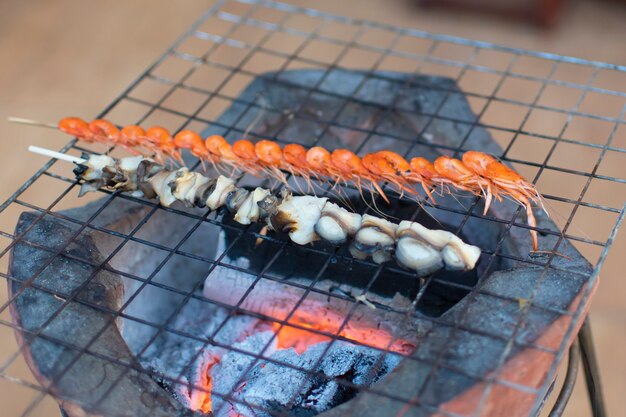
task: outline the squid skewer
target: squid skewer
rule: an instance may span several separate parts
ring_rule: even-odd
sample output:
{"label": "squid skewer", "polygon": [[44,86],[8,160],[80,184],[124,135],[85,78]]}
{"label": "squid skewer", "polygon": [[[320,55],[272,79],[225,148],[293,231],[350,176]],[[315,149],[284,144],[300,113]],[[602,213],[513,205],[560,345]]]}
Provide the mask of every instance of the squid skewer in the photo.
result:
{"label": "squid skewer", "polygon": [[129,192],[138,197],[158,198],[161,205],[167,206],[179,201],[190,207],[206,207],[212,211],[224,207],[232,214],[235,221],[245,225],[256,222],[265,223],[269,229],[288,233],[289,238],[296,244],[305,245],[320,239],[336,245],[350,240],[349,252],[357,259],[366,259],[371,256],[374,262],[379,264],[394,259],[402,267],[413,271],[420,276],[426,276],[444,268],[450,270],[470,270],[475,267],[481,253],[480,248],[468,244],[452,233],[442,230],[430,230],[416,222],[402,221],[398,224],[370,215],[360,215],[347,210],[322,197],[306,195],[296,196],[284,189],[277,195],[266,189],[258,187],[253,190],[237,187],[235,180],[220,175],[216,178],[210,178],[186,168],[170,170],[151,159],[140,156],[117,159],[104,155],[88,155],[78,158],[31,146],[30,151],[76,163],[74,174],[82,181],[80,195],[102,188],[109,190]]}

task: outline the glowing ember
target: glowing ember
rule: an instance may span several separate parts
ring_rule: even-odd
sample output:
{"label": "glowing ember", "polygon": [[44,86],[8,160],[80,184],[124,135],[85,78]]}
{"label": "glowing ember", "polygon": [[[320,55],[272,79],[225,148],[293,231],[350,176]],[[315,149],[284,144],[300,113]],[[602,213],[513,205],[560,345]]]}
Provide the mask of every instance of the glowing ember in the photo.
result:
{"label": "glowing ember", "polygon": [[[284,326],[280,329],[280,323],[273,323],[274,331],[277,332],[277,345],[278,349],[283,349],[294,348],[298,354],[304,353],[309,346],[322,342],[330,340],[330,338],[317,333],[294,327],[288,326]],[[323,329],[318,329],[312,326],[304,324],[300,324],[301,326],[323,331]]]}
{"label": "glowing ember", "polygon": [[221,361],[217,356],[211,355],[205,372],[202,373],[203,380],[197,382],[205,389],[197,389],[193,390],[190,396],[191,408],[193,410],[200,410],[206,414],[212,411],[212,399],[211,401],[212,382],[210,374],[213,367]]}
{"label": "glowing ember", "polygon": [[[264,318],[253,323],[246,319],[247,326],[227,326],[219,332],[233,349],[213,347],[210,353],[220,355],[221,361],[218,366],[206,369],[206,361],[197,369],[211,373],[213,398],[212,411],[218,417],[251,416],[269,416],[268,409],[316,415],[348,400],[358,393],[361,387],[369,386],[393,370],[403,355],[408,355],[416,348],[418,331],[401,311],[412,311],[411,301],[397,293],[392,299],[369,293],[367,298],[376,304],[365,304],[343,297],[327,296],[336,285],[333,281],[316,282],[316,291],[306,291],[303,282],[300,286],[265,279],[257,281],[244,274],[236,274],[219,267],[205,281],[202,295],[218,304],[237,305],[240,310],[257,314]],[[230,313],[229,323],[240,318],[254,319],[250,316]],[[354,290],[346,285],[342,294],[352,294]],[[336,379],[341,379],[354,386],[344,387]],[[247,263],[240,259],[242,268],[248,268]],[[320,373],[327,378],[318,378],[311,376]],[[373,306],[378,304],[389,307],[377,309]],[[260,359],[261,355],[271,359],[267,361]]]}
{"label": "glowing ember", "polygon": [[[384,330],[356,325],[349,322],[342,328],[343,319],[332,320],[330,315],[317,315],[303,311],[297,311],[288,323],[314,330],[318,332],[310,331],[296,327],[284,326],[280,329],[280,323],[274,323],[274,330],[277,334],[277,344],[279,349],[294,348],[300,355],[310,346],[322,342],[329,341],[330,337],[317,333],[320,332],[340,336],[367,346],[403,354],[410,354],[416,345],[401,339],[394,339],[392,335]],[[318,321],[320,316],[327,320]]]}
{"label": "glowing ember", "polygon": [[[297,312],[289,319],[288,323],[299,327],[285,325],[281,328],[280,323],[259,322],[251,331],[244,332],[238,339],[241,341],[255,333],[273,329],[276,335],[276,345],[278,350],[288,349],[292,348],[301,356],[309,347],[322,342],[328,342],[332,338],[317,332],[340,336],[367,346],[403,354],[408,354],[416,347],[413,343],[400,339],[395,339],[385,330],[355,325],[348,322],[340,331],[343,320],[330,321],[328,315],[317,315],[304,312]],[[211,375],[212,368],[220,362],[220,358],[212,354],[203,376],[203,381],[199,381],[206,390],[193,390],[191,397],[193,410],[200,410],[206,414],[212,411],[212,404],[211,393],[213,386]],[[227,417],[242,417],[231,407]],[[245,382],[236,389],[240,392],[245,385]],[[324,321],[319,321],[319,317],[324,317]]]}

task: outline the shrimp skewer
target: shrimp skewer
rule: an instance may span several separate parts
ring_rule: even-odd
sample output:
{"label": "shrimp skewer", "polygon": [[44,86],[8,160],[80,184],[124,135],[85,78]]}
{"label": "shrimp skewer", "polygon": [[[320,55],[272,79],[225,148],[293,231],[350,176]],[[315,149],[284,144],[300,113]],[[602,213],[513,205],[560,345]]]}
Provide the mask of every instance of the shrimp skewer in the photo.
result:
{"label": "shrimp skewer", "polygon": [[258,187],[252,190],[237,187],[234,180],[221,175],[216,178],[208,178],[197,172],[191,172],[186,168],[169,170],[150,159],[139,156],[117,159],[104,155],[84,155],[80,159],[44,149],[33,147],[32,151],[65,160],[72,160],[76,165],[74,172],[77,178],[82,180],[81,194],[101,188],[130,192],[137,196],[151,198],[158,197],[161,205],[168,206],[178,201],[192,207],[206,207],[214,211],[224,207],[233,214],[234,221],[244,225],[259,222],[265,223],[271,230],[286,232],[294,244],[305,245],[321,239],[336,245],[350,240],[349,252],[357,259],[372,258],[375,263],[382,263],[394,259],[401,266],[421,276],[429,275],[443,268],[450,270],[469,270],[475,267],[481,253],[480,248],[468,244],[452,233],[442,230],[429,230],[417,222],[403,221],[397,224],[375,216],[353,213],[333,203],[326,198],[307,195],[295,196],[284,189],[279,195],[273,194],[270,190]]}
{"label": "shrimp skewer", "polygon": [[[345,149],[338,149],[332,152],[318,146],[307,149],[299,144],[289,144],[282,148],[275,142],[264,139],[255,143],[242,139],[231,145],[221,136],[214,135],[204,140],[196,133],[185,129],[172,137],[168,131],[161,127],[151,127],[145,131],[137,126],[127,126],[121,129],[106,120],[95,120],[89,123],[77,118],[71,117],[59,121],[59,129],[88,142],[99,142],[111,145],[119,145],[136,154],[153,157],[162,164],[167,158],[181,162],[181,149],[187,149],[202,161],[208,161],[217,167],[224,165],[231,167],[232,171],[241,171],[257,175],[267,175],[285,184],[287,180],[286,172],[306,179],[310,191],[312,178],[331,184],[352,184],[359,190],[366,188],[390,202],[381,185],[388,182],[399,195],[407,194],[418,198],[418,184],[431,199],[438,186],[442,194],[455,188],[485,198],[485,215],[494,199],[500,201],[504,195],[526,208],[528,224],[535,228],[536,222],[532,208],[533,203],[543,205],[541,196],[533,184],[527,181],[517,173],[491,156],[478,151],[466,151],[460,160],[442,155],[432,163],[424,158],[416,157],[409,162],[397,153],[386,150],[366,154],[362,158]],[[538,250],[537,233],[531,229],[534,251]]]}

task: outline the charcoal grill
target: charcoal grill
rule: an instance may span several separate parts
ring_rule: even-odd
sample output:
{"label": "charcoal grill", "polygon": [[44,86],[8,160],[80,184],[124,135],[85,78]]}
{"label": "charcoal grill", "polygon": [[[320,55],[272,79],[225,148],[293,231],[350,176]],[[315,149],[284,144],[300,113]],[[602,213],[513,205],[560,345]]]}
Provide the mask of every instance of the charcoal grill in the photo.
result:
{"label": "charcoal grill", "polygon": [[[396,197],[385,212],[428,220],[427,212],[485,249],[477,273],[458,276],[443,273],[421,280],[396,266],[351,261],[344,248],[296,247],[283,238],[233,224],[219,214],[164,207],[127,195],[111,193],[81,209],[58,211],[59,203],[77,193],[77,184],[56,161],[49,161],[0,207],[2,214],[22,213],[15,232],[1,231],[8,243],[0,255],[14,257],[6,277],[10,292],[0,311],[11,310],[13,319],[2,318],[3,327],[14,330],[22,347],[2,361],[0,374],[3,378],[39,392],[22,414],[29,415],[46,395],[57,397],[66,415],[194,415],[171,395],[177,385],[204,392],[208,388],[184,378],[185,369],[175,378],[147,365],[145,359],[163,335],[176,335],[184,348],[217,344],[214,337],[174,326],[176,317],[191,304],[220,305],[199,293],[206,274],[219,268],[251,274],[249,291],[267,280],[303,289],[302,300],[311,293],[353,304],[352,312],[370,306],[362,301],[399,291],[412,302],[409,310],[375,302],[380,314],[399,314],[414,325],[420,340],[416,349],[378,383],[364,388],[344,376],[336,382],[351,394],[323,415],[444,415],[448,416],[535,415],[540,411],[561,363],[580,328],[596,416],[603,413],[585,317],[602,265],[626,210],[621,204],[588,197],[596,180],[620,186],[626,179],[603,174],[600,166],[606,155],[624,155],[618,137],[623,130],[626,92],[611,89],[609,81],[626,75],[625,67],[509,48],[337,16],[277,2],[221,1],[197,22],[100,115],[121,123],[162,124],[174,131],[186,128],[221,134],[232,141],[242,136],[334,146],[342,142],[360,153],[386,146],[408,155],[458,155],[466,149],[481,149],[496,155],[536,182],[547,200],[565,217],[554,221],[540,214],[538,229],[545,254],[528,257],[528,228],[518,207],[504,203],[482,216],[481,201],[465,196],[438,199],[420,207]],[[612,226],[589,237],[575,229],[576,214],[585,209]],[[57,199],[47,206],[28,201],[28,190],[48,183],[64,185]],[[353,271],[352,291],[317,285],[330,276],[337,277],[346,268]],[[287,408],[250,405],[231,392],[220,395],[230,402],[273,415],[292,415]],[[552,192],[541,189],[542,179],[553,175],[581,185],[572,195],[567,186]],[[570,368],[555,413],[560,412],[571,391],[577,345],[570,352]],[[234,262],[240,251],[259,240],[263,241],[247,270]],[[579,147],[590,155],[584,163],[558,161],[565,146]],[[23,353],[38,382],[13,376],[12,367]],[[229,315],[251,316],[289,326],[288,322],[226,304]],[[592,110],[593,100],[606,99],[616,102],[613,114],[598,114]],[[266,361],[273,366],[291,366],[263,355],[239,350],[255,363]],[[61,151],[73,153],[103,151],[71,141]],[[597,124],[607,133],[601,138],[576,133]],[[555,101],[564,91],[576,98],[570,103]],[[308,284],[291,280],[293,273],[307,278]],[[343,337],[317,332],[335,342]],[[503,121],[502,112],[519,116]],[[199,164],[188,158],[188,164],[199,170]],[[560,130],[547,129],[559,120]]]}

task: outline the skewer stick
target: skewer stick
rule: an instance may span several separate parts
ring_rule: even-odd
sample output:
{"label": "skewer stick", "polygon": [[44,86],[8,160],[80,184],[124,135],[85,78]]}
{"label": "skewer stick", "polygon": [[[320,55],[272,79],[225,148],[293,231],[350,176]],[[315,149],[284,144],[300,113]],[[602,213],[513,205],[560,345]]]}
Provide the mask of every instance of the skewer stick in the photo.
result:
{"label": "skewer stick", "polygon": [[42,127],[51,128],[56,130],[59,127],[55,124],[42,122],[30,119],[23,118],[10,116],[6,119],[12,123],[27,125]]}
{"label": "skewer stick", "polygon": [[85,159],[58,152],[32,145],[30,145],[28,149],[31,152],[64,161],[80,164],[87,162],[87,160]]}

